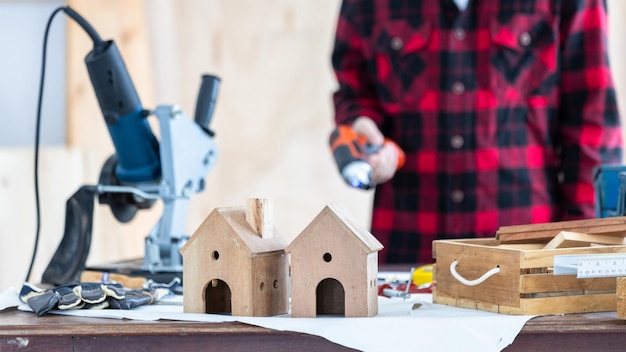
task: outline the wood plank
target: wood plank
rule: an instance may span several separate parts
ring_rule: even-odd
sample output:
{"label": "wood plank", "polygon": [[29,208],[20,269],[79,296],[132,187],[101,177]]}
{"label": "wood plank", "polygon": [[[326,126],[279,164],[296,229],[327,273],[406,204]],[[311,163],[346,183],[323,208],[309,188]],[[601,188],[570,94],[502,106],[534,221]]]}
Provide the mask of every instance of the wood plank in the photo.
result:
{"label": "wood plank", "polygon": [[502,243],[521,243],[548,242],[560,232],[565,231],[577,232],[589,234],[599,234],[624,237],[626,234],[626,217],[616,217],[578,220],[555,222],[540,224],[531,224],[500,227],[496,233],[496,238]]}
{"label": "wood plank", "polygon": [[457,306],[457,299],[453,297],[448,295],[435,287],[433,290],[433,303],[441,304],[446,305],[453,306]]}
{"label": "wood plank", "polygon": [[531,274],[527,275],[522,275],[520,281],[520,294],[542,293],[557,292],[566,292],[592,290],[615,290],[615,278],[605,278],[579,279],[574,275],[563,275],[541,274]]}
{"label": "wood plank", "polygon": [[593,312],[614,311],[616,308],[616,301],[614,292],[604,294],[577,295],[569,296],[564,296],[536,298],[520,299],[520,309],[518,314],[530,315],[543,314],[561,314],[578,313]]}
{"label": "wood plank", "polygon": [[619,319],[626,319],[626,277],[616,277],[616,295],[617,299],[616,306],[616,314]]}
{"label": "wood plank", "polygon": [[544,249],[545,245],[542,243],[506,243],[504,244],[499,244],[498,247],[501,248],[519,250],[539,250]]}
{"label": "wood plank", "polygon": [[538,315],[561,314],[592,312],[606,312],[616,310],[616,302],[614,294],[595,294],[593,295],[585,295],[565,296],[534,298],[524,298],[520,299],[520,307],[500,306],[499,313],[517,315]]}
{"label": "wood plank", "polygon": [[498,313],[499,311],[499,306],[491,303],[485,302],[476,302],[476,309],[489,312]]}
{"label": "wood plank", "polygon": [[589,247],[595,245],[622,245],[626,244],[626,238],[619,236],[600,235],[598,234],[595,235],[568,231],[562,231],[544,246],[545,249],[567,248],[576,247]]}
{"label": "wood plank", "polygon": [[533,268],[551,268],[554,264],[554,256],[557,255],[582,254],[603,254],[626,253],[626,246],[600,246],[591,248],[587,247],[583,247],[563,248],[547,250],[533,250],[521,251],[520,269]]}
{"label": "wood plank", "polygon": [[273,199],[269,198],[247,198],[245,218],[258,235],[265,239],[273,237],[273,233],[274,227],[273,223],[274,212]]}
{"label": "wood plank", "polygon": [[616,280],[616,296],[619,298],[626,298],[626,277],[617,277]]}
{"label": "wood plank", "polygon": [[507,234],[529,232],[548,230],[563,230],[573,228],[588,227],[602,225],[612,225],[619,224],[626,225],[626,216],[617,217],[600,218],[576,220],[552,222],[546,223],[505,226],[501,226],[498,230],[499,235]]}
{"label": "wood plank", "polygon": [[497,237],[501,243],[536,243],[540,242],[547,243],[559,233],[564,230],[574,232],[590,234],[597,234],[601,235],[622,237],[626,236],[626,224],[606,224],[608,225],[603,225],[579,227],[574,227],[562,229],[557,229],[541,230],[498,235]]}

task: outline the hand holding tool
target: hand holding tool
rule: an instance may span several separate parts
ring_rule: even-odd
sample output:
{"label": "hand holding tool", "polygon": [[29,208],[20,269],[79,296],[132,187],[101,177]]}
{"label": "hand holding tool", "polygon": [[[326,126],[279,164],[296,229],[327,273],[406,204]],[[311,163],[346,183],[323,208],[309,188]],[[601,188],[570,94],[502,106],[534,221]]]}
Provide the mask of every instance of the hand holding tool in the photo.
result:
{"label": "hand holding tool", "polygon": [[[379,151],[382,145],[375,146],[368,143],[366,137],[357,133],[350,127],[346,125],[340,125],[332,131],[330,138],[330,147],[340,173],[344,179],[350,186],[367,190],[375,186],[372,180],[372,167],[367,161],[367,156]],[[396,143],[389,139],[385,139],[384,144],[390,144],[395,147],[398,156],[397,169],[401,168],[404,164],[405,160],[405,154]]]}

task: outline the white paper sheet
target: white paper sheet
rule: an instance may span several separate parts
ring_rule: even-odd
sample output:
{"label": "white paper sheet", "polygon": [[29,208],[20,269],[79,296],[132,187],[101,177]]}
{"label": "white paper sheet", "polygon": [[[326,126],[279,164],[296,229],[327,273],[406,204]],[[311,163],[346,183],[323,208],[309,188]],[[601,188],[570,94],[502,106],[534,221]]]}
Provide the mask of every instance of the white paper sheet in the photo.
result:
{"label": "white paper sheet", "polygon": [[[182,296],[173,296],[159,304],[144,306],[129,311],[108,309],[99,310],[54,311],[52,313],[57,314],[90,317],[143,320],[157,320],[162,319],[188,321],[217,322],[236,321],[277,330],[301,332],[321,336],[338,344],[364,351],[398,351],[409,350],[432,351],[499,351],[511,344],[523,326],[533,316],[512,316],[446,306],[432,303],[432,294],[418,294],[407,300],[379,297],[379,314],[372,318],[321,317],[315,318],[292,318],[288,315],[264,318],[256,317],[236,317],[224,315],[183,313]],[[28,306],[21,303],[16,290],[8,290],[0,295],[0,309],[18,306],[22,310],[30,310]]]}
{"label": "white paper sheet", "polygon": [[19,298],[19,294],[17,290],[12,287],[7,290],[3,292],[0,295],[0,311],[7,309],[7,308],[16,307],[22,303],[20,299]]}

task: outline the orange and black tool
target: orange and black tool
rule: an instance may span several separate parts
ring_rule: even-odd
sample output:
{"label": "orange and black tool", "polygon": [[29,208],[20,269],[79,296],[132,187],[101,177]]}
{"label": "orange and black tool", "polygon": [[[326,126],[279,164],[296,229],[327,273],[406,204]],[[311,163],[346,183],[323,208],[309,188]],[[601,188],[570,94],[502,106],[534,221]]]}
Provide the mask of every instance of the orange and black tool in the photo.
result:
{"label": "orange and black tool", "polygon": [[[365,137],[356,133],[352,128],[346,125],[340,125],[330,134],[330,147],[340,174],[349,185],[353,187],[367,190],[375,186],[371,179],[372,166],[366,160],[367,155],[377,152],[383,145],[375,146],[368,143]],[[386,138],[384,143],[392,143],[396,148],[398,152],[398,168],[403,166],[405,159],[405,154],[396,143]]]}

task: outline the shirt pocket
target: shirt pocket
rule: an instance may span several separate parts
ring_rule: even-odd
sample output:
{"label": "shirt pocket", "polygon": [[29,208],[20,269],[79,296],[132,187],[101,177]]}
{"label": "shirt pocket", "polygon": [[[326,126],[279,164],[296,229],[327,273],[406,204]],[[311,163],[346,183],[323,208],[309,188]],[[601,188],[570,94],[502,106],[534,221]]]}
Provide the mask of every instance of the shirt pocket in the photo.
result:
{"label": "shirt pocket", "polygon": [[494,71],[492,77],[496,81],[491,83],[497,87],[496,92],[505,93],[510,98],[510,88],[515,89],[522,100],[533,96],[539,96],[546,95],[553,91],[557,81],[557,40],[558,28],[549,14],[535,14],[529,15],[519,14],[513,16],[507,23],[500,23],[496,18],[492,21],[490,30],[493,44],[491,55],[491,63]]}
{"label": "shirt pocket", "polygon": [[374,40],[373,67],[375,78],[375,83],[379,98],[383,106],[390,112],[403,110],[412,105],[424,92],[426,84],[422,83],[416,85],[417,82],[422,82],[427,73],[427,69],[431,63],[432,57],[427,49],[431,39],[432,25],[430,21],[424,19],[417,26],[405,20],[390,20],[376,27],[374,33]]}

